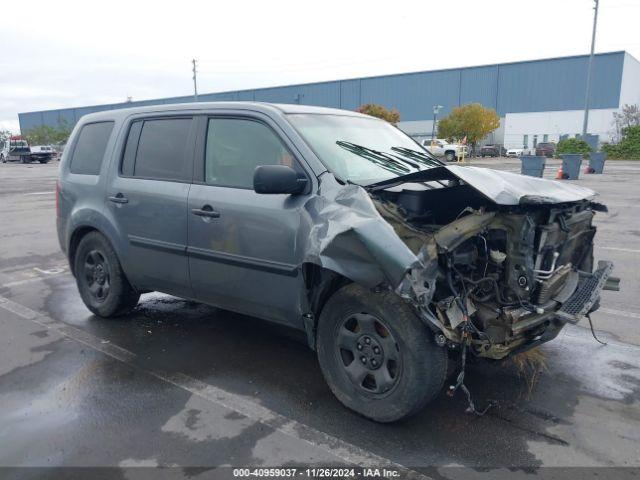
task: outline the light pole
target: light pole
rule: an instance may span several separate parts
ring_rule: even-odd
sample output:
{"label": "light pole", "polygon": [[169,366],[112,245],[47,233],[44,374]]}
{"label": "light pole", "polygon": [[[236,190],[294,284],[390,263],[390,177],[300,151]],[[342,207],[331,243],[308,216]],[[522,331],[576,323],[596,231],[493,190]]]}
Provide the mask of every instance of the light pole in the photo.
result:
{"label": "light pole", "polygon": [[431,146],[433,147],[434,144],[436,127],[437,116],[439,112],[443,107],[444,106],[438,105],[434,105],[433,108],[433,118],[432,133]]}
{"label": "light pole", "polygon": [[594,15],[591,46],[590,55],[588,65],[587,79],[586,84],[585,101],[584,116],[582,132],[582,140],[586,141],[586,136],[587,132],[590,102],[590,94],[592,71],[596,33],[599,0],[594,0],[595,3],[594,8]]}

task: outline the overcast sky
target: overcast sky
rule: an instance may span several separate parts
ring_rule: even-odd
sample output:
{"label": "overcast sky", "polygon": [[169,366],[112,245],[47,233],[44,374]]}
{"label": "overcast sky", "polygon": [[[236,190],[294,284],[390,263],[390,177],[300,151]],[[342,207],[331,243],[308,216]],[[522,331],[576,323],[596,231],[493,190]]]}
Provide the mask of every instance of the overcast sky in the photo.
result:
{"label": "overcast sky", "polygon": [[[135,100],[192,94],[191,57],[199,60],[198,90],[202,93],[383,74],[485,64],[588,53],[592,26],[593,0],[467,0],[375,1],[323,0],[319,1],[269,0],[190,1],[154,2],[112,0],[99,2],[23,0],[1,14],[0,43],[0,128],[18,129],[17,113],[30,111],[126,101],[129,95]],[[640,59],[640,0],[601,0],[596,52],[625,50]]]}

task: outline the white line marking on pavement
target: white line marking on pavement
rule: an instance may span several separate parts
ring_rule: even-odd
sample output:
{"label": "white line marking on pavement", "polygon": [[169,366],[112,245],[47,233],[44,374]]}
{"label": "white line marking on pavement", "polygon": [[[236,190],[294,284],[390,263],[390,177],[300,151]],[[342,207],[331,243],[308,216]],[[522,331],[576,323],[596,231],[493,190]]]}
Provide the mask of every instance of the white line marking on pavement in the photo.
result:
{"label": "white line marking on pavement", "polygon": [[44,192],[34,192],[26,193],[23,195],[44,195],[55,194],[55,191],[46,191]]}
{"label": "white line marking on pavement", "polygon": [[623,317],[638,319],[640,319],[640,313],[624,311],[614,309],[604,308],[600,308],[599,307],[598,312],[606,313]]}
{"label": "white line marking on pavement", "polygon": [[34,277],[22,280],[15,281],[0,285],[0,288],[8,288],[26,284],[38,281],[42,281],[46,279],[59,276],[68,272],[62,271],[58,273],[49,274],[49,275],[45,277],[37,276],[39,277]]}
{"label": "white line marking on pavement", "polygon": [[623,252],[636,253],[640,253],[640,250],[638,249],[619,248],[617,247],[607,247],[597,246],[596,244],[596,248],[598,248],[606,250],[619,251]]}
{"label": "white line marking on pavement", "polygon": [[348,463],[360,466],[384,467],[397,469],[410,478],[431,479],[429,477],[390,460],[356,446],[324,432],[286,417],[244,397],[216,387],[179,372],[171,373],[145,369],[135,364],[136,354],[75,327],[63,323],[0,295],[0,307],[19,316],[76,341],[129,365],[145,373],[229,410],[234,411],[268,426],[290,437],[306,443]]}
{"label": "white line marking on pavement", "polygon": [[37,267],[34,267],[34,271],[35,270],[40,273],[48,275],[55,275],[63,272],[64,271],[64,267],[54,267],[47,269],[41,269]]}

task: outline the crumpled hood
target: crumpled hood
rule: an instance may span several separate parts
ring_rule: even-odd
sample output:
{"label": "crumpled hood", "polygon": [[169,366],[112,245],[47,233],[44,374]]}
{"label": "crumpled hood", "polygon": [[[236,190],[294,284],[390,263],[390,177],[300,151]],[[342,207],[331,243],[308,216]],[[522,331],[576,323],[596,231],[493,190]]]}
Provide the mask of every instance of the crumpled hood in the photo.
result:
{"label": "crumpled hood", "polygon": [[532,204],[573,202],[583,200],[591,200],[597,195],[593,190],[573,184],[568,181],[555,181],[485,168],[460,166],[455,165],[443,167],[496,203],[503,205]]}
{"label": "crumpled hood", "polygon": [[452,165],[448,166],[435,167],[366,186],[367,190],[378,190],[406,183],[439,180],[449,180],[460,179],[492,201],[500,205],[541,204],[547,204],[571,202],[594,199],[597,194],[593,190],[575,185],[569,181],[555,181],[485,168],[467,166]]}

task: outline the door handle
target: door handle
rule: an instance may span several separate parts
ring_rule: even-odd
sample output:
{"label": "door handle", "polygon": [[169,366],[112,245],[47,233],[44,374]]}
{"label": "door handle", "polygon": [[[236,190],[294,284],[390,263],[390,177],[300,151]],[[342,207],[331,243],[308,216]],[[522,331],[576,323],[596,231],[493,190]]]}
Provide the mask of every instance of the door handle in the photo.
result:
{"label": "door handle", "polygon": [[220,213],[214,210],[213,209],[210,205],[205,205],[200,209],[195,208],[190,211],[194,214],[194,215],[207,218],[218,218],[220,217]]}
{"label": "door handle", "polygon": [[108,197],[109,201],[110,201],[117,204],[124,204],[128,203],[128,199],[121,193],[119,193],[114,196],[110,196]]}

